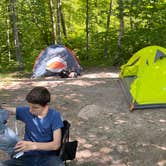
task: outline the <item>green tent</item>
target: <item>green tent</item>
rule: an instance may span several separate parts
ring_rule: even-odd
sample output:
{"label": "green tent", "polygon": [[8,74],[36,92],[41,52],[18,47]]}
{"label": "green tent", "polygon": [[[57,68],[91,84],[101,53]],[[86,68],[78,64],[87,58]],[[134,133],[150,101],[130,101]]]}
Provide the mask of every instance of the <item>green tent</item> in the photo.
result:
{"label": "green tent", "polygon": [[166,107],[166,49],[162,47],[158,46],[149,46],[140,50],[133,55],[126,64],[122,65],[120,74],[121,84],[124,91],[127,96],[128,100],[130,104],[130,110],[143,108]]}

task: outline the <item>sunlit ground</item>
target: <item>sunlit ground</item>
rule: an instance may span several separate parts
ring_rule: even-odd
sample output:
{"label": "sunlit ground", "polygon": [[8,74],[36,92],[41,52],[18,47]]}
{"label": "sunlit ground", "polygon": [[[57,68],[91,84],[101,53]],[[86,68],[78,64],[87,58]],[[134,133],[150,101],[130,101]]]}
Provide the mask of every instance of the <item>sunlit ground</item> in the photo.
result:
{"label": "sunlit ground", "polygon": [[[13,76],[2,78],[1,76],[0,87],[0,102],[5,102],[12,105],[25,104],[25,96],[33,86],[44,86],[48,87],[52,95],[52,102],[50,105],[61,111],[65,119],[68,119],[71,123],[71,127],[70,136],[71,140],[77,139],[79,142],[75,161],[67,163],[71,166],[152,166],[166,166],[166,144],[165,140],[166,126],[166,113],[162,110],[147,111],[139,110],[132,113],[128,112],[128,105],[117,81],[119,76],[119,70],[107,70],[89,71],[84,72],[82,75],[75,79],[63,79],[56,77],[32,79],[26,77],[20,78]],[[20,136],[23,131],[23,127],[19,123]],[[0,159],[3,159],[7,157],[4,153],[0,154]],[[10,126],[13,127],[13,118],[10,121]]]}

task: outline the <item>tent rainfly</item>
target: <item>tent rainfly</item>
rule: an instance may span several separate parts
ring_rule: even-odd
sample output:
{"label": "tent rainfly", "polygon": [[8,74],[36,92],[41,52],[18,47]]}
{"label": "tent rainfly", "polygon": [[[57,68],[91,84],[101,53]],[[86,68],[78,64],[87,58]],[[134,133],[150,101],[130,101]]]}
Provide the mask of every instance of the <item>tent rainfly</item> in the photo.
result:
{"label": "tent rainfly", "polygon": [[34,78],[44,76],[54,76],[58,75],[64,70],[68,71],[69,72],[76,72],[78,76],[79,75],[80,75],[82,68],[78,59],[74,53],[73,51],[66,47],[58,44],[54,45],[49,46],[42,51],[41,52],[37,58],[34,65],[33,70],[32,78]]}
{"label": "tent rainfly", "polygon": [[166,106],[166,49],[162,47],[158,46],[149,46],[142,49],[137,52],[131,57],[127,63],[121,66],[120,79],[121,86],[129,102],[130,106],[130,111],[131,111],[135,109],[156,108],[165,108]]}

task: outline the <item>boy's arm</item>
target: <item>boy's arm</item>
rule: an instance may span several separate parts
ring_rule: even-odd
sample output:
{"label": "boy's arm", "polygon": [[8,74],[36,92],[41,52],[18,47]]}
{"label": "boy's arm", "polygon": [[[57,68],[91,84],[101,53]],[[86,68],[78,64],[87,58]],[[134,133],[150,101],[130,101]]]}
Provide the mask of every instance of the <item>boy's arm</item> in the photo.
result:
{"label": "boy's arm", "polygon": [[11,115],[15,115],[16,113],[16,108],[14,107],[9,106],[5,103],[2,103],[0,106],[0,108],[5,110],[9,112]]}
{"label": "boy's arm", "polygon": [[55,130],[53,134],[54,136],[54,140],[50,142],[38,142],[24,141],[20,141],[16,144],[15,149],[16,152],[24,151],[35,150],[58,150],[60,148],[61,144],[61,129],[56,129],[58,130]]}
{"label": "boy's arm", "polygon": [[54,140],[50,142],[44,143],[36,142],[35,144],[36,148],[35,146],[36,149],[34,150],[58,150],[60,148],[61,144],[61,137],[62,139],[61,133],[61,129],[59,128],[60,129],[56,129],[53,134]]}

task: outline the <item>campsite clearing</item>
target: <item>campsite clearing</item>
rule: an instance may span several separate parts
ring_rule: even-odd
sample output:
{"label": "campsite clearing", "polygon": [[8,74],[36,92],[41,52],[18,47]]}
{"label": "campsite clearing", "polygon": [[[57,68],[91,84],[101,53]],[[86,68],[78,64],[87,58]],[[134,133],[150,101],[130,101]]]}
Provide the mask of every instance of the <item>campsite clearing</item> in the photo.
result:
{"label": "campsite clearing", "polygon": [[[24,98],[31,88],[35,86],[44,86],[48,87],[52,95],[52,99],[51,106],[62,112],[63,117],[71,122],[71,129],[70,136],[72,140],[77,139],[79,143],[77,154],[77,159],[69,164],[71,166],[145,166],[166,166],[166,109],[157,109],[135,110],[132,112],[129,111],[129,106],[121,89],[118,81],[119,69],[116,68],[98,69],[93,68],[83,72],[82,76],[75,79],[64,79],[56,77],[51,77],[32,80],[28,78],[19,78],[1,79],[0,86],[0,101],[5,102],[14,106],[26,104]],[[23,125],[19,122],[19,132],[22,136]],[[1,152],[0,156],[0,160],[4,160],[7,156]],[[12,127],[13,125],[12,116],[9,122]]]}

